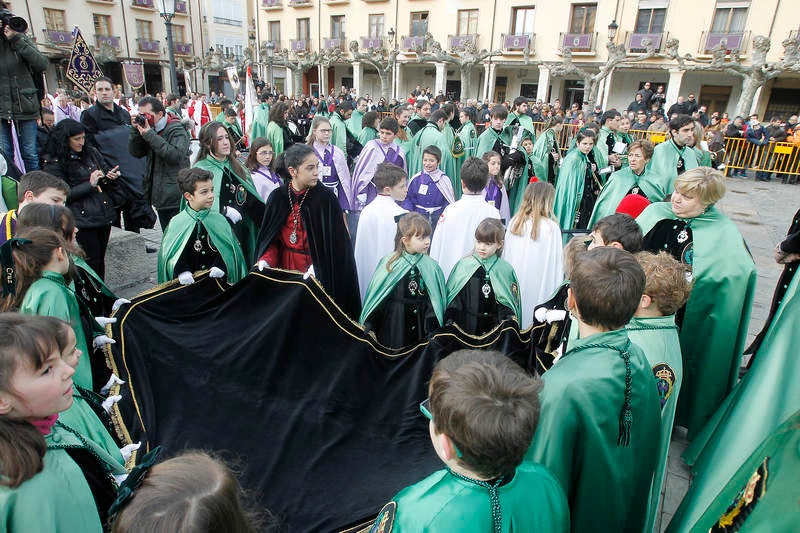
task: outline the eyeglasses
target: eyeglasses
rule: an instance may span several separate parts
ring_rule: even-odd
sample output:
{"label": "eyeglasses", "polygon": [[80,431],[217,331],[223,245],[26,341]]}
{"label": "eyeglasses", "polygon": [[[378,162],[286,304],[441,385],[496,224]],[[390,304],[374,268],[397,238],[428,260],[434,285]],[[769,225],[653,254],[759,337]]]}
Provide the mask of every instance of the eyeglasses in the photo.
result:
{"label": "eyeglasses", "polygon": [[[430,407],[429,403],[431,398],[428,398],[421,402],[419,406],[420,410],[425,417],[432,421],[433,421],[433,417],[430,411]],[[462,458],[463,454],[452,440],[452,438],[450,439],[453,444],[456,454],[458,458]]]}

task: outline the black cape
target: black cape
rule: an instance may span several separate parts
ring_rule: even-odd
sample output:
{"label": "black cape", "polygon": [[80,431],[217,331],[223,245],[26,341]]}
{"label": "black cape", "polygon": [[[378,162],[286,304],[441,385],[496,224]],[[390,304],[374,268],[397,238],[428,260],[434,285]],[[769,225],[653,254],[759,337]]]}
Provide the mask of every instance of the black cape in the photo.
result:
{"label": "black cape", "polygon": [[284,532],[329,532],[368,522],[395,493],[444,467],[431,446],[427,421],[418,406],[428,395],[427,387],[433,367],[441,358],[461,348],[497,349],[530,370],[529,346],[515,324],[507,323],[480,338],[467,335],[450,326],[439,329],[422,343],[399,350],[382,347],[339,309],[316,281],[288,271],[273,269],[250,274],[232,287],[203,275],[194,285],[166,284],[134,298],[116,312],[117,322],[110,327],[117,343],[109,346],[109,364],[125,383],[111,390],[125,398],[111,410],[118,429],[132,441],[143,441],[137,458],[158,444],[165,447],[164,459],[187,447],[214,450],[236,459],[242,471],[241,483],[261,504],[277,515]]}
{"label": "black cape", "polygon": [[[317,185],[309,190],[301,208],[302,222],[307,232],[311,258],[316,277],[335,302],[353,319],[359,319],[361,303],[352,242],[344,222],[343,213],[335,196],[323,186]],[[271,243],[279,234],[289,215],[289,182],[272,191],[268,199],[258,238],[256,260],[263,255]]]}

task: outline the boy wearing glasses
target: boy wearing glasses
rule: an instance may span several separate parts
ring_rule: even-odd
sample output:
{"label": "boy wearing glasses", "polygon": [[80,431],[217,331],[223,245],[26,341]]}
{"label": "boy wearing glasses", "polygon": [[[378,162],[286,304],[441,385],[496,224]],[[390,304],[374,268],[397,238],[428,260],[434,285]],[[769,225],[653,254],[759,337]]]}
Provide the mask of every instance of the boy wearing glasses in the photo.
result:
{"label": "boy wearing glasses", "polygon": [[381,511],[371,529],[373,533],[431,531],[485,532],[490,531],[532,531],[565,532],[569,529],[568,509],[563,491],[550,472],[539,464],[521,464],[526,449],[536,429],[538,419],[540,382],[530,377],[509,358],[497,352],[461,350],[440,361],[434,369],[429,388],[429,398],[419,406],[429,420],[430,437],[436,452],[446,468],[401,491]]}

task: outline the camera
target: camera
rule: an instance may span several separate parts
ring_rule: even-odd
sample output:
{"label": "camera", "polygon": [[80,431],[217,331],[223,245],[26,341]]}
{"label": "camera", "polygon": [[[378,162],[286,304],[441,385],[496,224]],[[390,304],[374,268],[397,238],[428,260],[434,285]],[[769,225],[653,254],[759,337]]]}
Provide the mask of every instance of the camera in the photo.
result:
{"label": "camera", "polygon": [[24,18],[15,15],[9,10],[3,7],[0,11],[0,25],[3,29],[7,26],[14,31],[20,33],[25,33],[28,29],[28,24]]}
{"label": "camera", "polygon": [[134,123],[140,126],[144,127],[147,123],[147,118],[145,114],[139,114],[134,117]]}

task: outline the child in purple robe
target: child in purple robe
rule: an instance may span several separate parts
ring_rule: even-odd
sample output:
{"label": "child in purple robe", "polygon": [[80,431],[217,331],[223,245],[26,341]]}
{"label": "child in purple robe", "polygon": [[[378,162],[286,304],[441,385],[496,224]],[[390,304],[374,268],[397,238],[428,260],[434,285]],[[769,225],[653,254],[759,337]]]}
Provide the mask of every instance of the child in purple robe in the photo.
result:
{"label": "child in purple robe", "polygon": [[308,143],[316,154],[319,161],[319,181],[323,185],[337,197],[341,209],[346,212],[350,211],[353,207],[351,174],[348,167],[346,154],[337,146],[331,143],[333,130],[330,122],[326,117],[316,116],[312,123]]}
{"label": "child in purple robe", "polygon": [[388,116],[382,120],[379,126],[378,138],[371,140],[365,144],[353,170],[353,197],[355,201],[353,211],[360,211],[377,196],[377,190],[372,180],[378,165],[385,162],[392,163],[406,171],[406,155],[402,148],[394,143],[399,127],[397,120]]}
{"label": "child in purple robe", "polygon": [[265,203],[271,191],[283,185],[282,179],[274,172],[274,149],[272,145],[266,137],[257,137],[251,144],[249,154],[245,164],[250,172],[255,188]]}
{"label": "child in purple robe", "polygon": [[454,193],[450,179],[439,168],[441,157],[441,150],[435,146],[428,146],[423,150],[422,159],[423,171],[415,175],[409,183],[407,196],[402,205],[406,210],[420,213],[429,221],[434,230],[441,214],[446,206],[454,202]]}
{"label": "child in purple robe", "polygon": [[497,208],[500,212],[502,221],[507,222],[510,220],[510,206],[507,193],[503,182],[503,178],[500,174],[501,166],[501,156],[497,152],[491,151],[487,151],[482,155],[482,159],[486,162],[489,168],[489,181],[485,191],[485,200]]}

